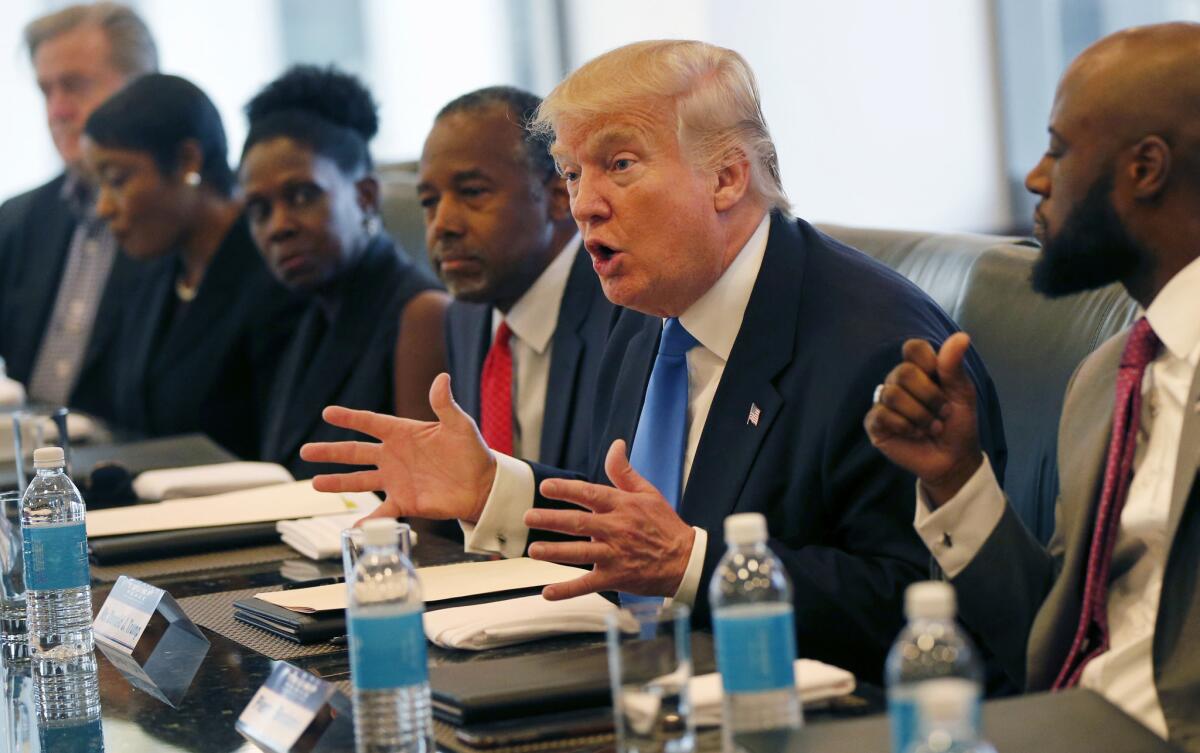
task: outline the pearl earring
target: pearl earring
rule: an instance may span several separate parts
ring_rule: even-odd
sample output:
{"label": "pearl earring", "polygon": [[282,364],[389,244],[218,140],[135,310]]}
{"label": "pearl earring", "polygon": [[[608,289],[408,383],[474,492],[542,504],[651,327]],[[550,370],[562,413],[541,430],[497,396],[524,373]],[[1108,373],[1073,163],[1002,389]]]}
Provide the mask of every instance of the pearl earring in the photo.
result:
{"label": "pearl earring", "polygon": [[185,184],[192,187],[196,187],[200,185],[202,179],[200,174],[195,171],[189,171],[184,177]]}

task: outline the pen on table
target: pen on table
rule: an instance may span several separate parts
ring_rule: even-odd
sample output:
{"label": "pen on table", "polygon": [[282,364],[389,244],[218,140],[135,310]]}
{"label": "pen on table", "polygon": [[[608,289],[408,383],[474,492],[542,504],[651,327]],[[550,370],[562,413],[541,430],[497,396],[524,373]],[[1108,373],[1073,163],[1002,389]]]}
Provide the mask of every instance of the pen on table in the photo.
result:
{"label": "pen on table", "polygon": [[332,645],[348,645],[348,635],[342,635],[330,639],[328,642]]}

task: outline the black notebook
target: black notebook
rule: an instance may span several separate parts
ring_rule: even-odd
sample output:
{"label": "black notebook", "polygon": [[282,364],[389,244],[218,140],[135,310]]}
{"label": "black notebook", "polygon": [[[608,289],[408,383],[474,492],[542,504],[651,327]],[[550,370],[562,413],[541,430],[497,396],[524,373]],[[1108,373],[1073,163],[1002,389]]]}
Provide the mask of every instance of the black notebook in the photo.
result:
{"label": "black notebook", "polygon": [[279,542],[280,538],[274,521],[266,522],[214,527],[186,529],[90,538],[88,544],[91,557],[98,565],[110,565],[128,562],[182,556]]}
{"label": "black notebook", "polygon": [[234,601],[234,616],[237,621],[265,630],[277,636],[302,645],[323,642],[346,634],[346,625],[344,611],[328,611],[310,614],[298,613],[256,598]]}
{"label": "black notebook", "polygon": [[[605,646],[592,646],[582,649],[529,654],[501,659],[432,666],[430,672],[434,713],[437,718],[462,726],[545,713],[549,710],[570,711],[611,705],[611,694]],[[698,674],[715,671],[711,634],[693,632],[691,637],[694,672]]]}

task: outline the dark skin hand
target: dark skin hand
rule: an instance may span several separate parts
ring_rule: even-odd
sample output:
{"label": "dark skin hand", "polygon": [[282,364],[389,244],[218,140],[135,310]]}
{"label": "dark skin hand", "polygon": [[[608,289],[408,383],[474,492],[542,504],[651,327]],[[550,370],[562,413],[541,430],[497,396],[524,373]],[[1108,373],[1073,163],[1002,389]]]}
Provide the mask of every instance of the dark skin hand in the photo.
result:
{"label": "dark skin hand", "polygon": [[947,339],[938,353],[924,340],[908,340],[903,347],[903,361],[887,375],[878,401],[867,414],[863,424],[872,443],[895,464],[918,476],[932,506],[939,507],[953,497],[979,468],[983,460],[978,434],[975,390],[963,363],[971,341],[965,333],[958,333]]}

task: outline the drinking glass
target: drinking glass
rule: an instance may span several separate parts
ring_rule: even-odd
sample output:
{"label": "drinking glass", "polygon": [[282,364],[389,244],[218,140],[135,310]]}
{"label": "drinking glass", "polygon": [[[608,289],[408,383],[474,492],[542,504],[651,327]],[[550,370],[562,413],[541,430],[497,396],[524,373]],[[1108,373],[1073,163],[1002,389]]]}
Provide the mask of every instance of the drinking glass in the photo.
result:
{"label": "drinking glass", "polygon": [[0,492],[0,643],[16,647],[27,643],[25,589],[23,575],[23,558],[20,514],[21,496],[16,492]]}
{"label": "drinking glass", "polygon": [[684,604],[636,603],[606,616],[607,651],[618,751],[625,753],[691,753],[695,747],[695,733],[688,692],[688,683],[691,677],[690,612]]}

